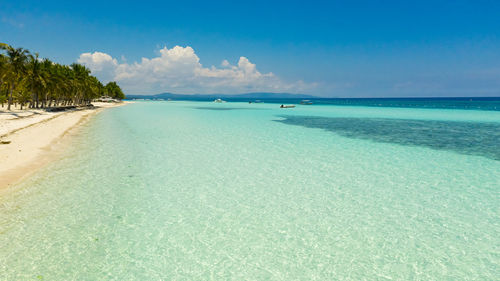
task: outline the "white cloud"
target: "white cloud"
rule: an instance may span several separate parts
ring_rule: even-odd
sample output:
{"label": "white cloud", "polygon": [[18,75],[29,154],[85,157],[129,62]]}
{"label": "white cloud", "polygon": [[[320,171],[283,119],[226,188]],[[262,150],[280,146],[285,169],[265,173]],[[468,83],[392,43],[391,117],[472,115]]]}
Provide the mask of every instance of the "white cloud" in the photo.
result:
{"label": "white cloud", "polygon": [[159,56],[149,59],[144,57],[140,62],[128,63],[124,59],[120,64],[116,59],[105,53],[99,52],[81,54],[78,61],[91,69],[92,73],[105,82],[110,81],[117,81],[124,89],[125,93],[136,94],[145,94],[165,92],[184,93],[236,93],[256,91],[285,92],[305,92],[316,87],[316,85],[297,81],[287,84],[272,73],[262,73],[258,71],[256,65],[252,63],[245,57],[240,57],[236,65],[231,65],[228,60],[223,60],[220,68],[213,66],[209,68],[202,65],[199,58],[191,47],[176,46],[170,49],[165,47],[159,51]]}
{"label": "white cloud", "polygon": [[78,62],[83,64],[90,68],[93,73],[98,74],[99,78],[105,81],[109,81],[114,80],[115,76],[115,70],[119,65],[117,60],[113,58],[109,55],[105,53],[99,52],[92,53],[84,53],[79,56]]}

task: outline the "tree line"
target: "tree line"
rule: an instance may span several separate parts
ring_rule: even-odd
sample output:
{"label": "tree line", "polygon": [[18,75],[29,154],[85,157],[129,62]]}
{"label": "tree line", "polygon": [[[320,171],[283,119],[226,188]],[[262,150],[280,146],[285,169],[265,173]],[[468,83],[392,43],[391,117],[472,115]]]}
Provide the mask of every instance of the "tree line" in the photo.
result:
{"label": "tree line", "polygon": [[108,96],[112,98],[121,100],[126,97],[116,82],[110,82],[104,86],[95,76],[90,75],[90,70],[81,64],[75,63],[68,65],[64,65],[53,62],[46,58],[40,60],[38,52],[33,54],[27,50],[22,48],[16,48],[4,43],[0,43],[0,102],[3,106],[7,102],[7,110],[11,110],[11,105],[15,103],[19,104],[21,108],[25,107],[32,108],[45,108],[75,105],[89,105],[91,101],[102,96]]}

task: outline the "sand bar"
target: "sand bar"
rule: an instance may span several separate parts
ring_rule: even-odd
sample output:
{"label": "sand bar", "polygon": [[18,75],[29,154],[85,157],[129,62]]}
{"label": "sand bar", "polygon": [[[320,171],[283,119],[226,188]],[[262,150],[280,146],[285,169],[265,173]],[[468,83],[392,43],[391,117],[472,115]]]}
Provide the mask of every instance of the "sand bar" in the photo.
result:
{"label": "sand bar", "polygon": [[12,111],[0,110],[0,142],[5,144],[0,144],[0,191],[18,182],[44,165],[59,157],[62,144],[68,137],[70,131],[77,129],[78,125],[82,124],[95,114],[106,108],[119,106],[127,104],[127,102],[121,103],[92,103],[96,106],[92,109],[83,109],[60,112],[46,112],[42,110],[27,110],[23,111],[15,109]]}

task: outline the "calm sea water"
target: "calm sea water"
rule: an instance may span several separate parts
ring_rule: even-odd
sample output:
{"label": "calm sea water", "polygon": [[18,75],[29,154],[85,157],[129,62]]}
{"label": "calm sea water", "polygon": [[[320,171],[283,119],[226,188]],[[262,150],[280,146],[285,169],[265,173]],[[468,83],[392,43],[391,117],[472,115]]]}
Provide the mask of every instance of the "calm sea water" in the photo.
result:
{"label": "calm sea water", "polygon": [[138,102],[127,106],[106,110],[85,125],[64,158],[51,164],[15,188],[0,195],[0,280],[347,280],[499,280],[500,270],[500,112],[492,109],[480,110],[446,109],[405,108],[376,106],[300,105],[293,109],[281,109],[275,104],[187,102]]}

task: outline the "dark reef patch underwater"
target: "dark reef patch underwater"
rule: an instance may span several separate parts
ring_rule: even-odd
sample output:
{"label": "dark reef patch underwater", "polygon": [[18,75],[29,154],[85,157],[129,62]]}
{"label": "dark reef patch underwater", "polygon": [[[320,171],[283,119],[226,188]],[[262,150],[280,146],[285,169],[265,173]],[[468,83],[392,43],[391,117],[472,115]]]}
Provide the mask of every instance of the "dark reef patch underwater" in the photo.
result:
{"label": "dark reef patch underwater", "polygon": [[438,150],[446,150],[464,154],[481,156],[500,161],[500,123],[486,123],[429,120],[396,119],[376,118],[339,118],[308,116],[293,116],[286,115],[278,117],[286,118],[283,120],[275,120],[284,124],[301,126],[309,128],[317,128],[332,132],[345,137],[371,140],[376,142],[391,143],[402,145],[422,146]]}

